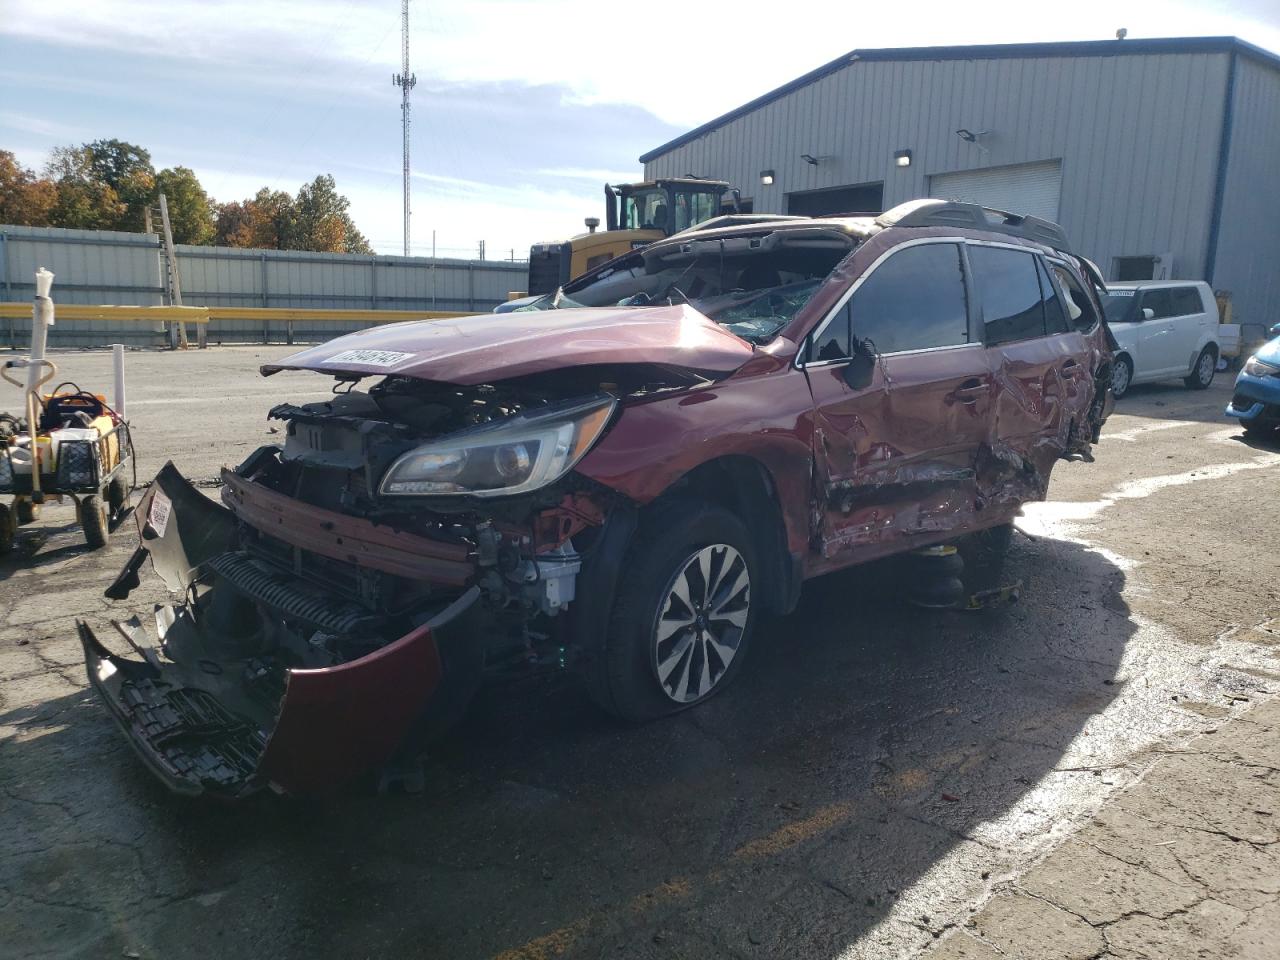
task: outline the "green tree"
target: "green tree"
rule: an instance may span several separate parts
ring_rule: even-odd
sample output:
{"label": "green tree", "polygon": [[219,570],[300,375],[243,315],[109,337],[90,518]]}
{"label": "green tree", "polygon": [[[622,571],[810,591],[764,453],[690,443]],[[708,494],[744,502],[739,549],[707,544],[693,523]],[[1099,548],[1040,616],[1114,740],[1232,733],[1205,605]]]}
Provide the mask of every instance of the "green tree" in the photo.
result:
{"label": "green tree", "polygon": [[89,167],[94,178],[112,188],[127,208],[119,225],[123,230],[140,231],[144,228],[146,207],[156,200],[156,176],[149,152],[142,147],[116,139],[102,139],[84,145],[90,156]]}
{"label": "green tree", "polygon": [[37,177],[34,172],[21,166],[12,152],[0,150],[0,224],[43,226],[48,225],[50,215],[57,201],[57,189],[50,180]]}
{"label": "green tree", "polygon": [[56,200],[49,216],[49,226],[83,229],[116,229],[126,208],[114,189],[99,179],[93,167],[93,156],[87,147],[68,146],[53,149],[46,170],[46,176],[55,183]]}
{"label": "green tree", "polygon": [[349,215],[344,212],[343,217],[345,232],[345,253],[372,255],[374,251],[367,239],[356,227]]}
{"label": "green tree", "polygon": [[166,199],[174,241],[178,243],[205,245],[213,243],[215,232],[215,216],[214,205],[191,169],[179,166],[162,170],[155,177],[156,194],[163,193]]}
{"label": "green tree", "polygon": [[372,253],[369,244],[356,228],[348,213],[349,201],[336,191],[336,183],[332,175],[319,175],[309,184],[302,186],[299,190],[296,203],[296,215],[289,238],[289,248],[315,251]]}

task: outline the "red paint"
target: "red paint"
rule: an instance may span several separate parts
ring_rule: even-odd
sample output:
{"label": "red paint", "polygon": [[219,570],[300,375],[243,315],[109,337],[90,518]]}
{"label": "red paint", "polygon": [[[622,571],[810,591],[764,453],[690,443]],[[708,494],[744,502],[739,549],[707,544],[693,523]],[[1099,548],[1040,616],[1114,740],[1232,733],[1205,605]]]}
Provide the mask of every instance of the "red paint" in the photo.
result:
{"label": "red paint", "polygon": [[[757,349],[754,357],[721,381],[683,393],[629,405],[607,435],[579,463],[577,471],[644,504],[653,501],[686,473],[719,456],[749,457],[764,466],[774,486],[792,554],[801,558],[808,577],[917,546],[923,546],[1011,520],[1024,500],[1041,499],[1052,465],[1067,448],[1069,428],[1088,429],[1087,414],[1094,395],[1093,374],[1110,354],[1101,324],[1087,335],[1074,332],[988,348],[977,342],[961,348],[882,357],[869,386],[855,391],[842,380],[843,365],[795,367],[798,345],[827,315],[853,283],[884,254],[902,242],[929,237],[992,239],[988,234],[950,227],[887,230],[867,239],[840,264],[777,339]],[[1034,485],[982,466],[981,451],[993,447],[1010,451],[1033,468]],[[1001,235],[998,241],[1046,253],[1044,246]],[[973,477],[946,480],[968,471]]]}
{"label": "red paint", "polygon": [[[265,377],[282,370],[312,370],[329,374],[347,372],[370,376],[400,375],[460,385],[476,385],[577,366],[630,363],[666,365],[721,375],[740,368],[753,355],[753,347],[688,305],[641,308],[599,308],[507,313],[444,320],[416,321],[376,327],[347,335],[260,368]],[[330,360],[352,350],[376,350],[410,355],[389,365]]]}
{"label": "red paint", "polygon": [[439,683],[443,672],[431,625],[423,625],[396,641],[360,659],[331,668],[289,671],[280,715],[258,766],[260,775],[289,793],[319,790],[387,762]]}
{"label": "red paint", "polygon": [[373,524],[367,520],[313,506],[271,490],[224,468],[222,498],[228,509],[251,527],[285,543],[331,558],[413,579],[423,579],[450,586],[462,586],[469,582],[475,571],[468,545],[447,543]]}

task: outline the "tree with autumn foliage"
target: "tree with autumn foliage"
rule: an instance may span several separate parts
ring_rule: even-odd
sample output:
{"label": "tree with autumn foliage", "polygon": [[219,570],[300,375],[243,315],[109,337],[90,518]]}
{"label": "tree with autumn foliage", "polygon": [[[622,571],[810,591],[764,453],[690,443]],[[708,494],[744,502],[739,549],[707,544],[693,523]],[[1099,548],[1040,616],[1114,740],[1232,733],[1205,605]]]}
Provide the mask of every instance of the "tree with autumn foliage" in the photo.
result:
{"label": "tree with autumn foliage", "polygon": [[0,223],[33,226],[46,225],[57,200],[57,189],[50,180],[38,177],[35,173],[19,164],[13,152],[0,150]]}
{"label": "tree with autumn foliage", "polygon": [[157,195],[156,174],[148,151],[136,145],[116,139],[102,139],[84,145],[83,149],[87,151],[89,172],[95,180],[105,184],[115,191],[118,200],[126,206],[115,228],[130,231],[143,231],[145,224],[145,209],[154,203]]}
{"label": "tree with autumn foliage", "polygon": [[80,145],[54,148],[41,176],[20,165],[12,152],[0,151],[0,223],[85,229],[143,231],[146,211],[164,193],[176,243],[369,254],[373,251],[348,214],[349,201],[337,192],[334,177],[324,174],[300,188],[296,197],[288,192],[264,188],[247,200],[218,204],[208,196],[193,170],[182,165],[155,171],[149,150],[119,139],[102,139]]}
{"label": "tree with autumn foliage", "polygon": [[255,196],[245,200],[219,204],[217,208],[216,236],[215,244],[223,246],[268,249],[287,249],[292,236],[292,225],[294,217],[294,198],[287,191],[273,191],[264,186]]}
{"label": "tree with autumn foliage", "polygon": [[56,193],[56,200],[46,225],[77,229],[112,230],[119,227],[127,209],[114,188],[100,179],[94,168],[92,153],[88,145],[54,148],[45,169],[45,176],[53,182]]}
{"label": "tree with autumn foliage", "polygon": [[366,238],[358,231],[348,213],[349,201],[337,192],[335,180],[331,175],[321,175],[299,189],[296,198],[283,191],[272,191],[264,187],[253,198],[219,205],[215,243],[228,246],[369,254],[373,252]]}

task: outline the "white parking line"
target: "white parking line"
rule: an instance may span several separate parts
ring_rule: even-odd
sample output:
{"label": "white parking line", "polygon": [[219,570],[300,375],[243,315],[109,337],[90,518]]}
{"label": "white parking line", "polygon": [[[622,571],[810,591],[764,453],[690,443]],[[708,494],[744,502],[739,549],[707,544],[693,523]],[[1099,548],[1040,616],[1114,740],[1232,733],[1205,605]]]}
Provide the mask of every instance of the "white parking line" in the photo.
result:
{"label": "white parking line", "polygon": [[1029,534],[1076,541],[1091,546],[1090,542],[1073,535],[1067,528],[1084,520],[1090,519],[1119,500],[1144,498],[1158,491],[1171,487],[1224,478],[1245,471],[1280,466],[1280,454],[1263,454],[1244,461],[1205,465],[1182,473],[1130,480],[1120,485],[1097,501],[1087,502],[1044,501],[1024,504],[1022,516],[1016,520],[1017,526]]}
{"label": "white parking line", "polygon": [[1166,421],[1162,420],[1147,423],[1127,430],[1114,433],[1104,431],[1102,435],[1102,441],[1116,441],[1133,442],[1140,436],[1147,433],[1195,425],[1197,421],[1186,421],[1182,420]]}

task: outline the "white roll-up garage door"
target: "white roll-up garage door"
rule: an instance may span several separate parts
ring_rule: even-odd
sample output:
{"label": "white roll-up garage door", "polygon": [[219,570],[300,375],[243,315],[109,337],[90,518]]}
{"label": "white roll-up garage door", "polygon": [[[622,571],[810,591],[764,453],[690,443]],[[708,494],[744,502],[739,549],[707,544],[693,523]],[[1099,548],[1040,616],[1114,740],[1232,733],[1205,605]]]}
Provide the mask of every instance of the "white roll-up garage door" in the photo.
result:
{"label": "white roll-up garage door", "polygon": [[1060,160],[1048,161],[934,175],[930,177],[931,197],[966,201],[1018,214],[1030,215],[1057,222],[1058,218],[1062,176]]}

